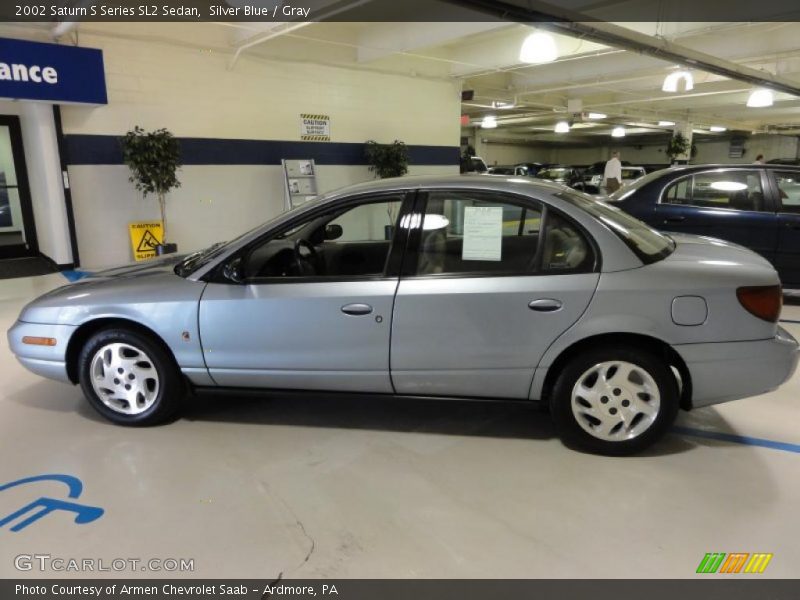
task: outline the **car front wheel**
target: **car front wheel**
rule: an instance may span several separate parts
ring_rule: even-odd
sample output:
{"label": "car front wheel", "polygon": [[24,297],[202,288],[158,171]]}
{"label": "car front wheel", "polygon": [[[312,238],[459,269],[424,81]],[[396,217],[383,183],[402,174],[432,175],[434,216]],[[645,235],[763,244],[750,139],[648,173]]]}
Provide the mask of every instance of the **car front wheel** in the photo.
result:
{"label": "car front wheel", "polygon": [[82,390],[94,409],[112,422],[122,425],[142,426],[158,424],[169,420],[177,411],[184,395],[184,388],[180,374],[170,354],[158,344],[143,334],[125,329],[107,329],[94,334],[83,347],[79,357],[79,377]]}
{"label": "car front wheel", "polygon": [[668,365],[661,359],[647,351],[622,345],[603,347],[584,352],[572,359],[558,376],[551,397],[551,413],[558,432],[566,444],[586,451],[610,455],[629,455],[640,451],[652,444],[664,434],[676,417],[679,405],[678,385]]}

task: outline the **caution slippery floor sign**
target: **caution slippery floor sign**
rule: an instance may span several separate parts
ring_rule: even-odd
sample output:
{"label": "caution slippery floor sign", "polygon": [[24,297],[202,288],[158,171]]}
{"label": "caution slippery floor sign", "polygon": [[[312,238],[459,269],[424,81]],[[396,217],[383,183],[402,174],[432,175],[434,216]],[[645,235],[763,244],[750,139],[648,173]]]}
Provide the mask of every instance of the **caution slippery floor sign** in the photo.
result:
{"label": "caution slippery floor sign", "polygon": [[152,222],[137,222],[129,223],[129,230],[134,259],[137,261],[148,259],[156,256],[156,247],[162,243],[163,233],[162,223],[158,221]]}

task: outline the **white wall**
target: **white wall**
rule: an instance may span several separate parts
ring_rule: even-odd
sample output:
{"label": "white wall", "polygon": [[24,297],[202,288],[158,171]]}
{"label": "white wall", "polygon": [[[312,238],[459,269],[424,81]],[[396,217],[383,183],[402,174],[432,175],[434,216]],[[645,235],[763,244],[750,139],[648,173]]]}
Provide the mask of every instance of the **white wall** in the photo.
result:
{"label": "white wall", "polygon": [[[383,143],[399,139],[409,145],[459,146],[460,86],[451,80],[410,77],[303,62],[288,62],[256,58],[245,53],[231,70],[227,68],[231,55],[167,41],[138,41],[113,35],[117,29],[96,22],[80,35],[81,46],[103,49],[109,104],[101,107],[62,106],[63,133],[120,136],[138,124],[148,130],[165,127],[179,137],[300,141],[300,113],[320,113],[330,115],[332,142],[362,143],[371,138]],[[168,241],[177,243],[181,251],[190,251],[236,235],[280,213],[284,207],[283,176],[280,165],[188,165],[179,172],[182,186],[167,196]],[[69,171],[81,266],[91,269],[133,260],[126,226],[131,220],[157,220],[159,213],[155,198],[142,199],[129,181],[125,165],[69,165]],[[365,166],[317,165],[320,192],[373,178]],[[409,173],[458,173],[458,165],[446,166],[412,165]]]}
{"label": "white wall", "polygon": [[[240,166],[204,165],[183,167],[179,175],[183,185],[169,195],[167,205],[168,237],[179,244],[180,251],[192,251],[218,241],[231,239],[284,211],[284,194],[282,168],[278,166]],[[69,167],[73,198],[73,207],[82,266],[89,269],[124,263],[132,260],[127,224],[133,221],[158,219],[158,201],[149,195],[145,200],[129,185],[127,167],[118,165],[100,166],[77,165]],[[324,166],[317,167],[320,192],[327,191],[373,178],[365,166]],[[410,175],[458,173],[458,167],[412,167],[408,170]]]}

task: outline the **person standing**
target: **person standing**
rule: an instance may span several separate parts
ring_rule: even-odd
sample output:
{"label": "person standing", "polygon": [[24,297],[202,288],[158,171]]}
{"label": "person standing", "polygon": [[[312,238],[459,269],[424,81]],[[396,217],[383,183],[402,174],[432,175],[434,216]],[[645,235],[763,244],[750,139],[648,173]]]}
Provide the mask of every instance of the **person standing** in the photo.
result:
{"label": "person standing", "polygon": [[622,175],[621,164],[618,151],[613,151],[611,157],[606,163],[604,171],[603,184],[606,190],[606,193],[610,195],[621,187],[622,183]]}
{"label": "person standing", "polygon": [[758,154],[754,162],[754,164],[764,164],[764,155],[762,154]]}

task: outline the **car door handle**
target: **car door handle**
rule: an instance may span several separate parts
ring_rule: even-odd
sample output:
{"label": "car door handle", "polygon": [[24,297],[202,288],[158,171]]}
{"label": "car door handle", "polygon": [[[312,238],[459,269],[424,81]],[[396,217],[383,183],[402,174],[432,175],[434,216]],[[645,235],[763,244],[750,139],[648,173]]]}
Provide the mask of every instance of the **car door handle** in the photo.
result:
{"label": "car door handle", "polygon": [[685,221],[686,217],[684,216],[672,216],[674,217],[669,217],[665,218],[664,223],[679,223]]}
{"label": "car door handle", "polygon": [[787,222],[785,225],[787,228],[795,230],[800,230],[800,223],[791,222]]}
{"label": "car door handle", "polygon": [[540,312],[552,312],[560,310],[563,305],[561,301],[554,299],[545,298],[531,301],[527,306],[531,309]]}
{"label": "car door handle", "polygon": [[341,307],[341,311],[346,314],[355,316],[366,315],[372,313],[373,307],[367,304],[361,303],[351,303],[353,304],[348,304]]}

